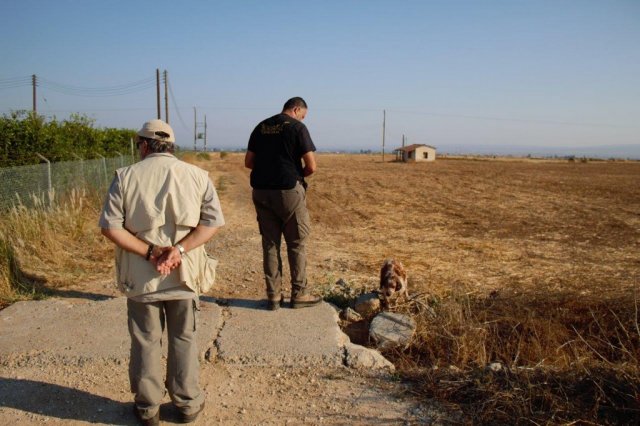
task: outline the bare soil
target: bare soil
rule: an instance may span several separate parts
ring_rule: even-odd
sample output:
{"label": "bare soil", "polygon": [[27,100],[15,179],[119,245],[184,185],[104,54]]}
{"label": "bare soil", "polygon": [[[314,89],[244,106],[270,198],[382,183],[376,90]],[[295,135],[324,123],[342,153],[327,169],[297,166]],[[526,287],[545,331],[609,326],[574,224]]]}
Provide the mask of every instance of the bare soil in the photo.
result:
{"label": "bare soil", "polygon": [[376,273],[385,257],[395,257],[403,262],[409,273],[412,290],[439,293],[455,288],[480,294],[507,289],[525,290],[542,289],[548,292],[569,292],[585,295],[597,295],[602,291],[626,292],[639,286],[640,262],[640,162],[495,161],[467,160],[440,160],[430,163],[382,163],[379,156],[360,156],[320,155],[318,176],[310,181],[309,204],[316,226],[314,245],[317,250],[312,270],[317,281],[322,279],[322,269],[362,285],[375,286]]}
{"label": "bare soil", "polygon": [[[488,161],[443,158],[431,163],[413,164],[382,162],[380,156],[320,154],[318,158],[319,171],[309,180],[308,201],[313,223],[309,254],[309,280],[318,289],[330,286],[341,278],[353,286],[371,290],[377,286],[379,268],[386,257],[401,259],[409,273],[410,293],[445,294],[453,289],[475,295],[490,295],[505,292],[525,295],[543,292],[551,297],[597,298],[603,295],[630,294],[640,289],[640,162]],[[201,371],[208,404],[198,424],[407,424],[455,421],[455,414],[444,415],[428,401],[414,399],[411,385],[352,371],[305,371],[286,369],[209,365]],[[44,421],[55,424],[94,422],[132,424],[125,365],[70,365],[23,369],[0,369],[0,386],[16,386],[16,397],[0,403],[1,424],[28,424]],[[211,295],[221,298],[264,298],[260,242],[242,154],[230,154],[224,158],[212,153],[210,161],[187,159],[208,170],[219,191],[227,224],[207,247],[220,260],[218,282]],[[58,291],[59,296],[89,298],[117,296],[110,274],[105,273],[100,281],[71,285]],[[171,421],[169,406],[163,411]]]}

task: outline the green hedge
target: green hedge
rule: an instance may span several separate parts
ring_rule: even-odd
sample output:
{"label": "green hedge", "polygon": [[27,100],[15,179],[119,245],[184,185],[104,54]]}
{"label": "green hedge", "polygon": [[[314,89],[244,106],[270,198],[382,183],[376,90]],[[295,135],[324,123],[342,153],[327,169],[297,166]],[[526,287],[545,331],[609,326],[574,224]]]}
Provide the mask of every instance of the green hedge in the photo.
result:
{"label": "green hedge", "polygon": [[130,129],[95,128],[95,120],[80,114],[73,114],[68,119],[61,121],[54,119],[48,120],[44,117],[28,111],[17,111],[0,117],[0,167],[5,167],[37,164],[42,161],[34,154],[37,152],[53,162],[69,160],[77,160],[77,156],[85,159],[116,156],[118,152],[122,154],[131,154],[131,138],[135,136],[135,131]]}

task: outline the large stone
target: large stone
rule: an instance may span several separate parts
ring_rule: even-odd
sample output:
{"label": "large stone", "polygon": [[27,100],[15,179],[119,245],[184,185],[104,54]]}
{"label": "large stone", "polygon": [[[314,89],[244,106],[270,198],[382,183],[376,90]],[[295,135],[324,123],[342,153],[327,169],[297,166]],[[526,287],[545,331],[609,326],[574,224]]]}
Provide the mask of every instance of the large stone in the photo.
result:
{"label": "large stone", "polygon": [[361,315],[365,317],[370,316],[376,313],[380,310],[380,301],[377,293],[366,293],[359,296],[355,301],[354,310]]}
{"label": "large stone", "polygon": [[407,345],[411,339],[416,329],[416,322],[409,316],[397,313],[386,312],[382,312],[373,319],[370,326],[369,335],[371,339],[375,342],[377,347],[381,349],[388,349]]}
{"label": "large stone", "polygon": [[377,351],[358,345],[348,342],[350,343],[345,344],[345,363],[348,367],[360,370],[386,370],[390,372],[395,372],[395,366]]}

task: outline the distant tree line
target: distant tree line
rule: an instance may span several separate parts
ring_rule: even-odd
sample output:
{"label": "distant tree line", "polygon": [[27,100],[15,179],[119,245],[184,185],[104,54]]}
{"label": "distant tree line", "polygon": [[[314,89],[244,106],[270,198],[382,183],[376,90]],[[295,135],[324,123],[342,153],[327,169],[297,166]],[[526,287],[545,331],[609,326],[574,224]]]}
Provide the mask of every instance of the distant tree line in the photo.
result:
{"label": "distant tree line", "polygon": [[61,161],[96,158],[100,156],[109,157],[115,156],[119,153],[125,155],[131,153],[131,138],[135,136],[135,131],[130,129],[100,128],[95,128],[95,120],[80,114],[73,114],[67,119],[59,121],[55,118],[47,120],[45,117],[29,111],[17,111],[0,117],[0,167],[5,167],[36,164],[42,161],[35,153],[40,154],[53,162]]}

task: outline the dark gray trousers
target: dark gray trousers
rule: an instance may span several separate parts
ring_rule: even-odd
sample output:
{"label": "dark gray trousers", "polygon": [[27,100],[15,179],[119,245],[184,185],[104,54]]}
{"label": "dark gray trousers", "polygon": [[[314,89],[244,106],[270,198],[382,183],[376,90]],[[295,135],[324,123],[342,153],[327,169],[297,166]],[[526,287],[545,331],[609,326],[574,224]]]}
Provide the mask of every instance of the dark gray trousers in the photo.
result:
{"label": "dark gray trousers", "polygon": [[271,190],[253,189],[253,200],[262,239],[263,257],[263,266],[267,295],[270,300],[280,300],[282,293],[282,261],[280,253],[281,240],[283,235],[286,243],[288,260],[291,274],[292,297],[304,291],[307,283],[306,274],[306,257],[305,244],[310,231],[310,219],[306,204],[306,196],[305,189],[299,183],[291,190]]}

